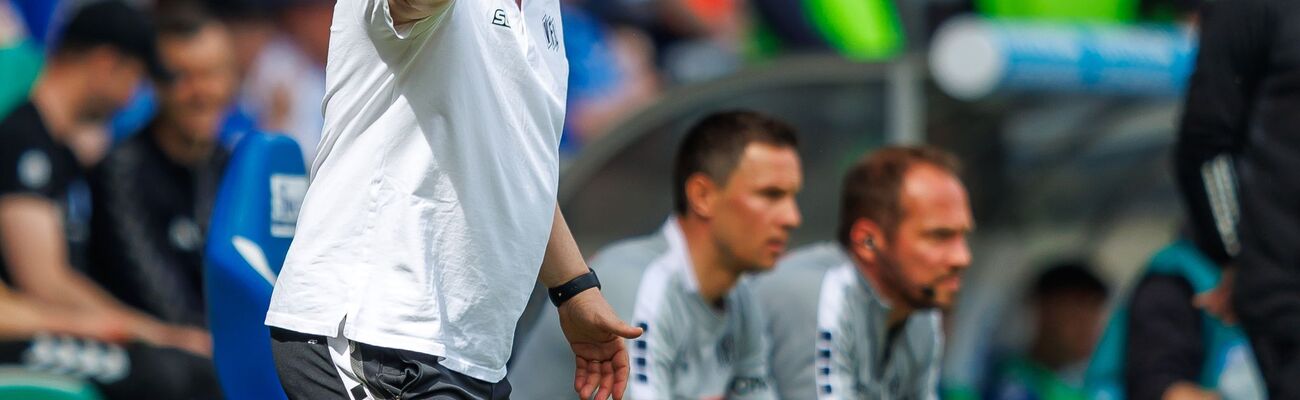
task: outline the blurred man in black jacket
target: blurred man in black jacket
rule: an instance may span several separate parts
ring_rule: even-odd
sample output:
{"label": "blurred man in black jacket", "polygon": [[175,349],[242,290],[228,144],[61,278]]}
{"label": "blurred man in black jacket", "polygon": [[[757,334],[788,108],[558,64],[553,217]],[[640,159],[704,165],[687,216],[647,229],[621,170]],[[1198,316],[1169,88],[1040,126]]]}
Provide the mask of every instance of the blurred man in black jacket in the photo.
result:
{"label": "blurred man in black jacket", "polygon": [[1208,3],[1202,12],[1201,48],[1190,84],[1176,150],[1177,178],[1191,214],[1197,245],[1226,270],[1220,287],[1200,299],[1202,305],[1221,315],[1238,317],[1251,340],[1272,399],[1300,399],[1300,299],[1300,28],[1300,2],[1277,0],[1231,0]]}
{"label": "blurred man in black jacket", "polygon": [[175,76],[169,81],[156,81],[160,112],[146,128],[111,151],[91,175],[94,208],[91,221],[93,265],[92,276],[122,301],[166,322],[199,327],[207,325],[202,289],[202,258],[205,234],[215,194],[228,154],[217,142],[217,133],[231,103],[237,80],[228,33],[221,23],[190,5],[160,10],[158,47],[161,60]]}

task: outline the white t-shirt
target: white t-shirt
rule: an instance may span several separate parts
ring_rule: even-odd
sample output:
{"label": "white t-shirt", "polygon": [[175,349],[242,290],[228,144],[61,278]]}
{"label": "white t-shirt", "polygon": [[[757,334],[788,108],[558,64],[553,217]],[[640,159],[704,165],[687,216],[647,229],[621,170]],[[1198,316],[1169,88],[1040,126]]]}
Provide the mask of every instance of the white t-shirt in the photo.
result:
{"label": "white t-shirt", "polygon": [[515,328],[538,274],[553,219],[558,181],[558,144],[563,123],[567,72],[558,0],[524,0],[522,11],[513,0],[454,0],[431,18],[394,28],[386,0],[339,0],[335,7],[326,77],[325,126],[293,242],[272,297],[266,324],[286,329],[333,337],[340,332],[348,339],[377,346],[409,350],[440,356],[445,367],[493,383],[504,377]]}

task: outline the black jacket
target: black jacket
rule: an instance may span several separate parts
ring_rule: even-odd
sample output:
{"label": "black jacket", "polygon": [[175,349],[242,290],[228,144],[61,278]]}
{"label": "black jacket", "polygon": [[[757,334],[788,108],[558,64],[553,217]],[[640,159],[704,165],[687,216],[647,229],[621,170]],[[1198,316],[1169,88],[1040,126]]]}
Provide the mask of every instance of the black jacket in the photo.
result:
{"label": "black jacket", "polygon": [[1223,0],[1208,3],[1203,9],[1200,49],[1188,91],[1175,153],[1177,179],[1190,213],[1194,236],[1200,249],[1221,265],[1234,263],[1240,266],[1236,294],[1239,314],[1244,311],[1240,305],[1262,304],[1265,297],[1300,291],[1300,208],[1300,2],[1289,0]]}
{"label": "black jacket", "polygon": [[91,253],[94,263],[89,275],[120,300],[165,322],[204,327],[206,314],[202,287],[202,266],[206,232],[218,184],[228,157],[225,150],[216,147],[211,157],[199,166],[185,166],[172,161],[157,144],[155,128],[151,126],[113,149],[92,173],[90,183],[93,193],[93,211],[91,221]]}

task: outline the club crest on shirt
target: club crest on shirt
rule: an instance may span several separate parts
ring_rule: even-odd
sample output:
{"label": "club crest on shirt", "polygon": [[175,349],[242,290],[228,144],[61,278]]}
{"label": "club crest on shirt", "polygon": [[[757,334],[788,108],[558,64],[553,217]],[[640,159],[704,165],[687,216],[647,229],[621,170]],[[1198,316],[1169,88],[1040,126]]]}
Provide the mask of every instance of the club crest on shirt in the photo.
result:
{"label": "club crest on shirt", "polygon": [[543,24],[543,29],[547,43],[548,49],[557,50],[560,44],[560,39],[557,33],[553,17],[549,15],[545,15],[542,20]]}
{"label": "club crest on shirt", "polygon": [[491,23],[495,25],[503,27],[510,28],[510,26],[506,17],[506,13],[504,9],[499,8],[494,11],[493,17]]}
{"label": "club crest on shirt", "polygon": [[716,348],[716,355],[718,362],[724,366],[729,366],[734,362],[733,358],[735,354],[736,341],[733,335],[729,334],[723,336],[723,337]]}
{"label": "club crest on shirt", "polygon": [[187,217],[180,216],[173,219],[169,225],[169,238],[172,245],[176,248],[186,252],[198,250],[202,243],[202,233],[199,227],[194,221]]}
{"label": "club crest on shirt", "polygon": [[21,183],[29,189],[38,189],[42,188],[48,184],[51,176],[51,164],[48,155],[43,151],[36,149],[31,149],[26,151],[19,157],[18,166],[18,176]]}

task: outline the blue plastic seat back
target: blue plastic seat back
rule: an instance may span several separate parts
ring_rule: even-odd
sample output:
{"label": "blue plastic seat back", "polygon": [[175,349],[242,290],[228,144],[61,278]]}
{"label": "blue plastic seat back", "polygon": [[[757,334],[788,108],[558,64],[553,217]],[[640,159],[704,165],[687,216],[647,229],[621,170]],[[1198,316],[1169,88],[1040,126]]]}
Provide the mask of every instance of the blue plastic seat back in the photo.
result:
{"label": "blue plastic seat back", "polygon": [[224,175],[214,207],[206,252],[205,287],[210,327],[213,335],[214,359],[222,388],[228,399],[285,399],[271,356],[269,331],[264,322],[274,284],[293,236],[298,211],[307,186],[307,179],[301,151],[297,143],[287,136],[252,133],[243,138],[236,147]]}

